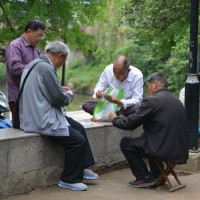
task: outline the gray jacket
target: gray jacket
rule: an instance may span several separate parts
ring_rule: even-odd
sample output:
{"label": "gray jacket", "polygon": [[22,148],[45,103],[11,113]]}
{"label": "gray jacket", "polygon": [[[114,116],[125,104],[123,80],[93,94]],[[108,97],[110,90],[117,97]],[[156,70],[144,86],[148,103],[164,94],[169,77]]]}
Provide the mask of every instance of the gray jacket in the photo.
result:
{"label": "gray jacket", "polygon": [[29,70],[36,62],[43,61],[37,64],[33,69],[26,80],[19,104],[20,114],[20,128],[27,132],[31,132],[38,133],[51,136],[69,136],[69,130],[68,128],[69,124],[66,119],[62,111],[61,107],[69,105],[73,99],[72,92],[63,92],[61,85],[60,85],[57,77],[56,70],[54,67],[44,55],[40,55],[40,57],[36,59],[27,65],[24,70],[21,79],[20,87],[26,75]]}

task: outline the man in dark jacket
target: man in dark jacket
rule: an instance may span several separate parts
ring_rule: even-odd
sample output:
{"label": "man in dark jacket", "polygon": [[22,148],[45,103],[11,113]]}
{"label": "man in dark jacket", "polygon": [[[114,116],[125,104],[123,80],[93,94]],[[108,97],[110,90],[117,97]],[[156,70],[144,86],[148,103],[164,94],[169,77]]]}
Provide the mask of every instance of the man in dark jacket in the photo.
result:
{"label": "man in dark jacket", "polygon": [[[122,151],[129,163],[133,174],[136,178],[136,180],[129,183],[129,186],[136,187],[148,187],[155,184],[154,179],[160,175],[160,172],[152,159],[158,160],[162,165],[161,161],[174,162],[181,164],[186,163],[188,158],[189,144],[189,129],[185,110],[181,102],[167,90],[167,79],[160,73],[156,72],[148,77],[147,82],[149,96],[144,99],[135,114],[133,114],[125,118],[118,117],[111,111],[109,115],[109,118],[113,125],[119,128],[129,130],[133,130],[143,124],[144,133],[139,137],[134,138],[132,137],[125,137],[121,140],[120,147]],[[148,170],[143,160],[144,157],[147,157],[150,165],[150,173]]]}

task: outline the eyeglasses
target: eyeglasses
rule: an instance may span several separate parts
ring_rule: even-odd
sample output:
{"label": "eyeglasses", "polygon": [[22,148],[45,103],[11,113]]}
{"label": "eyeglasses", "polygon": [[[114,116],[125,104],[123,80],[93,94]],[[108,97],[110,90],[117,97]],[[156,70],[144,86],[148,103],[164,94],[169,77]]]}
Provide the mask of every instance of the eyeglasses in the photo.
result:
{"label": "eyeglasses", "polygon": [[114,74],[123,75],[126,73],[126,69],[125,71],[117,71],[119,72],[115,71],[114,67],[113,69],[113,72]]}
{"label": "eyeglasses", "polygon": [[39,40],[40,38],[40,40],[44,38],[44,35],[38,35],[39,36],[37,36]]}
{"label": "eyeglasses", "polygon": [[44,37],[45,36],[37,32],[32,31],[37,37],[39,40],[43,39]]}

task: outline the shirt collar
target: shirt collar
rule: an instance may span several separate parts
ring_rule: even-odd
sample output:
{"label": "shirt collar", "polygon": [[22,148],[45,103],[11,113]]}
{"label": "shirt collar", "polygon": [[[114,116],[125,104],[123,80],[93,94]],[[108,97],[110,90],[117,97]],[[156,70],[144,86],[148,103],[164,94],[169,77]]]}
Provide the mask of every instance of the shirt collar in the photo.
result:
{"label": "shirt collar", "polygon": [[54,67],[54,70],[57,71],[57,67],[56,69],[55,66],[53,64],[45,55],[42,54],[38,57],[40,58]]}
{"label": "shirt collar", "polygon": [[50,62],[52,61],[47,58],[49,62],[52,66],[54,66],[52,62]]}
{"label": "shirt collar", "polygon": [[25,46],[28,47],[26,46],[31,46],[32,48],[36,48],[32,46],[29,41],[27,41],[25,37],[22,35],[20,36],[22,37],[20,37]]}
{"label": "shirt collar", "polygon": [[164,88],[162,88],[158,90],[154,93],[157,93],[163,91],[168,91],[168,89]]}
{"label": "shirt collar", "polygon": [[131,68],[130,69],[130,70],[126,79],[124,79],[128,81],[131,82],[133,78],[133,74]]}

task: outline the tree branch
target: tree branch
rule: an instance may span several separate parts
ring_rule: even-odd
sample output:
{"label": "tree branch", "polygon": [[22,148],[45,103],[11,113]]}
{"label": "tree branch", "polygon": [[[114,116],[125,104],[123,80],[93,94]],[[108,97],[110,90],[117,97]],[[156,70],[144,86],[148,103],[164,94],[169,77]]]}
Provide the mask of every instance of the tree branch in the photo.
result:
{"label": "tree branch", "polygon": [[[161,19],[157,21],[152,24],[153,23],[148,23],[148,25],[145,23],[143,23],[143,27],[141,27],[141,28],[138,32],[130,34],[125,35],[120,37],[121,38],[130,38],[138,34],[147,30],[153,29],[158,33],[155,35],[158,35],[165,31],[167,28],[177,20],[181,18],[189,13],[189,8],[188,3],[185,3],[182,7],[178,8],[174,7],[170,8],[173,9],[174,15],[175,16],[173,16],[167,20],[166,18],[158,17],[157,18]],[[143,20],[145,19],[141,20],[141,18],[140,18],[136,20],[139,21],[145,21]],[[125,14],[122,16],[126,16],[126,12]],[[129,9],[130,11],[130,6]],[[165,22],[164,24],[162,23]]]}
{"label": "tree branch", "polygon": [[11,23],[9,19],[8,18],[7,16],[6,18],[6,13],[4,8],[0,0],[0,6],[3,12],[8,25],[10,28],[12,32],[14,32],[14,28],[13,28]]}

